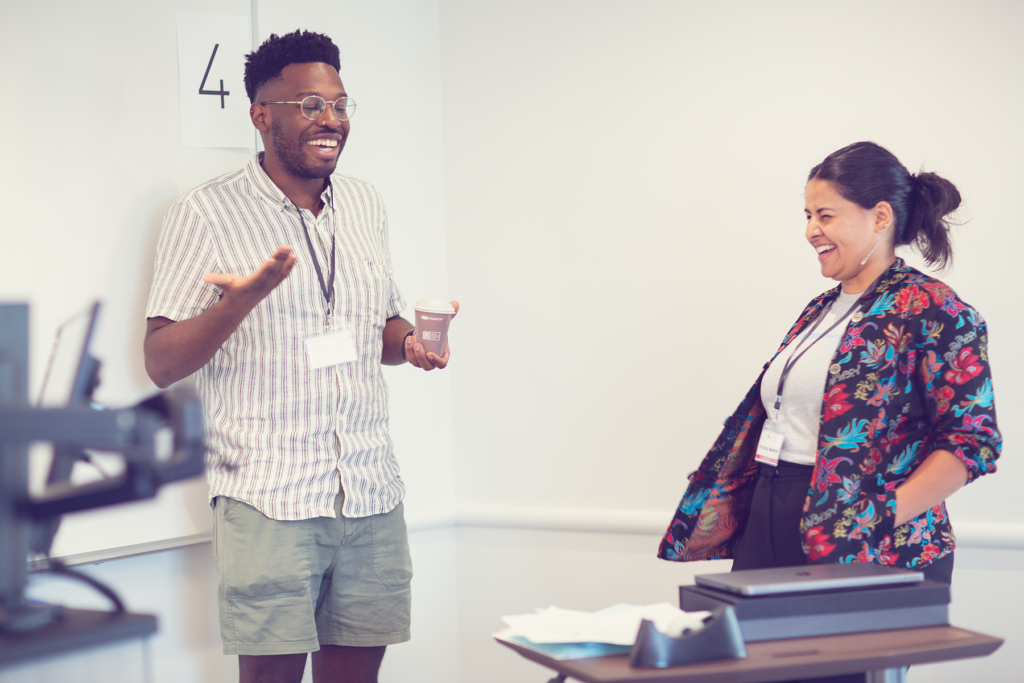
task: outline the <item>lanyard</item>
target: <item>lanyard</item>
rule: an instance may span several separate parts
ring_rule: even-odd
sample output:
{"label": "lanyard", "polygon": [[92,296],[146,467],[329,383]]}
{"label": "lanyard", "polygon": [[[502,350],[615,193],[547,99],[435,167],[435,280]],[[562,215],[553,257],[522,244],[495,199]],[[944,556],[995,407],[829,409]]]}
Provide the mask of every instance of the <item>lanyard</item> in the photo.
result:
{"label": "lanyard", "polygon": [[[836,300],[830,302],[829,307],[818,316],[812,326],[794,349],[789,359],[785,362],[779,379],[774,406],[775,415],[773,422],[777,423],[781,406],[784,384],[789,373],[795,365],[798,360],[818,342],[862,308],[863,304],[863,294],[860,299],[852,305],[848,311],[805,348],[801,349],[804,343],[808,340],[831,309]],[[870,285],[869,292],[873,294],[876,286],[881,278],[881,276]]]}
{"label": "lanyard", "polygon": [[325,284],[322,271],[312,244],[309,233],[302,214],[302,210],[296,206],[304,232],[307,244],[319,282],[322,292],[327,304],[328,310],[328,322],[333,308],[334,283],[336,267],[335,250],[335,235],[332,230],[331,258],[331,265],[328,282]]}

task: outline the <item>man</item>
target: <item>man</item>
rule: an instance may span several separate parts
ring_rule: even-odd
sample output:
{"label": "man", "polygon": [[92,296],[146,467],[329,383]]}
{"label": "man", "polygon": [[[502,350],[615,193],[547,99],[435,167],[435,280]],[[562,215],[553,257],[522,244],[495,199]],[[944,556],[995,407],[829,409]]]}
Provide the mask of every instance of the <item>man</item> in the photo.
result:
{"label": "man", "polygon": [[194,188],[169,210],[160,239],[153,287],[147,308],[146,369],[161,388],[194,373],[207,420],[210,497],[214,512],[214,550],[218,565],[221,630],[225,654],[239,654],[240,681],[300,681],[308,652],[312,652],[314,681],[374,682],[386,645],[408,641],[411,568],[402,504],[404,490],[388,434],[387,391],[380,365],[408,362],[424,370],[446,367],[450,356],[426,353],[413,336],[413,326],[398,315],[405,305],[392,277],[384,205],[372,185],[333,173],[348,136],[354,104],[339,77],[339,50],[327,36],[299,31],[282,37],[273,35],[246,60],[245,82],[253,125],[260,131],[265,149],[244,168]]}

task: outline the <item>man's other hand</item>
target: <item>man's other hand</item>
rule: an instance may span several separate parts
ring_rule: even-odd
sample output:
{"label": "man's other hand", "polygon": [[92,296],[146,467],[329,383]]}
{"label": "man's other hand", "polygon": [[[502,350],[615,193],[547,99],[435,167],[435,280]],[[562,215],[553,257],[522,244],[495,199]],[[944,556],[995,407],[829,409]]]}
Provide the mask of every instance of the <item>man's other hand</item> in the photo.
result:
{"label": "man's other hand", "polygon": [[[415,341],[415,336],[411,335],[405,338],[405,351],[406,357],[410,364],[426,371],[445,368],[449,362],[450,354],[450,348],[446,338],[444,353],[441,357],[432,352],[426,352],[421,344]],[[455,310],[452,321],[458,313],[460,304],[456,301],[449,302]]]}

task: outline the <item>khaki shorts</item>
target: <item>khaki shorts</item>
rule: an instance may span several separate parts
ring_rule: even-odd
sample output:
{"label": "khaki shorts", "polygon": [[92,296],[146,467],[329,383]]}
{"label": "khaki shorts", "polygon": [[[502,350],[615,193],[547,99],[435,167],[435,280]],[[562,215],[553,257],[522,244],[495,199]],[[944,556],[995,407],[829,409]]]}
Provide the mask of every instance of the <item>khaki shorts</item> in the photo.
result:
{"label": "khaki shorts", "polygon": [[364,518],[343,518],[340,513],[342,494],[335,503],[338,517],[291,521],[272,520],[244,502],[224,497],[214,498],[213,544],[219,579],[218,597],[224,654],[259,655],[291,654],[317,651],[322,644],[372,647],[409,641],[412,568],[402,504],[389,512]]}

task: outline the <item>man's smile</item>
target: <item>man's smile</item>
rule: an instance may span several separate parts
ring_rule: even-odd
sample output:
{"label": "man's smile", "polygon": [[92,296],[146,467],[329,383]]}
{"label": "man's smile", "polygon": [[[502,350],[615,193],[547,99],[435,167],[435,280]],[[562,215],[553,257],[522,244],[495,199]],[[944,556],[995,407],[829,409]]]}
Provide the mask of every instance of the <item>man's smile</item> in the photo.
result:
{"label": "man's smile", "polygon": [[336,137],[319,138],[308,140],[305,144],[313,150],[317,158],[324,160],[332,160],[336,158],[340,151],[340,140]]}

